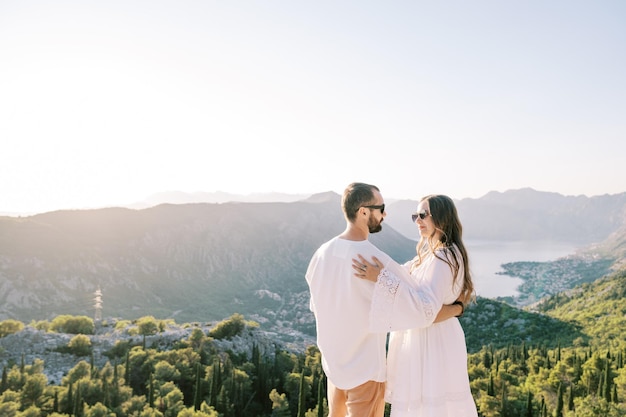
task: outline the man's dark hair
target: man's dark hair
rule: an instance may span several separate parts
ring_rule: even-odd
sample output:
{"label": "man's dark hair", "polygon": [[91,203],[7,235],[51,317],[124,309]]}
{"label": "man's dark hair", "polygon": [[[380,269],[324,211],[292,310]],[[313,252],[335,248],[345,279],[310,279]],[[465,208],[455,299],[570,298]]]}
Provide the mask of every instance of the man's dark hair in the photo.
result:
{"label": "man's dark hair", "polygon": [[359,208],[372,203],[374,199],[374,191],[380,191],[379,188],[373,185],[364,183],[354,182],[347,186],[342,197],[342,209],[348,221],[353,222],[356,218],[356,214]]}

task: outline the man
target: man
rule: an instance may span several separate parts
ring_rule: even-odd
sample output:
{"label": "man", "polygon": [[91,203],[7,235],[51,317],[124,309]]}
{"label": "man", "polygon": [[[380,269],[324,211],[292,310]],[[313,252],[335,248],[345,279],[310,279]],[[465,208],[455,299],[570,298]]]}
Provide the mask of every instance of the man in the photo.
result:
{"label": "man", "polygon": [[[310,291],[310,307],[316,318],[317,343],[322,355],[322,365],[328,379],[328,393],[329,417],[383,417],[385,404],[384,395],[386,372],[386,333],[374,333],[370,331],[370,312],[374,283],[355,278],[351,260],[359,255],[369,259],[374,255],[385,265],[390,264],[391,258],[368,241],[369,234],[380,231],[386,214],[384,200],[377,186],[363,183],[351,183],[344,191],[341,204],[346,221],[346,229],[339,235],[320,246],[311,259],[306,275]],[[392,330],[396,330],[427,326],[435,322],[435,311],[417,305],[414,316],[400,318]],[[405,302],[413,297],[405,295],[411,291],[407,285],[401,285],[389,295],[397,302]],[[443,306],[436,320],[446,319],[462,313],[461,306]],[[424,289],[419,296],[424,305],[435,304],[432,294],[429,289]]]}

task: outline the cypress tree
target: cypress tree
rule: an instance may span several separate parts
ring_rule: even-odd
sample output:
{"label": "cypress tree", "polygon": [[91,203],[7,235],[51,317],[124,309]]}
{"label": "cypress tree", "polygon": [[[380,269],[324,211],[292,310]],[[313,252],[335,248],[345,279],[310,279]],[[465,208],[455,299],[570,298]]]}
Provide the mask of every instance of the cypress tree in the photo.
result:
{"label": "cypress tree", "polygon": [[609,404],[611,401],[612,388],[611,385],[611,380],[610,373],[611,375],[610,362],[610,354],[607,354],[606,364],[605,364],[604,387],[604,397]]}
{"label": "cypress tree", "polygon": [[60,411],[59,408],[58,390],[55,390],[54,394],[53,407],[52,411],[57,413]]}
{"label": "cypress tree", "polygon": [[221,387],[220,391],[217,396],[217,401],[216,410],[221,414],[226,415],[230,415],[232,411],[232,405],[229,399],[229,395],[227,392],[226,386],[225,385]]}
{"label": "cypress tree", "polygon": [[70,416],[73,415],[74,402],[73,395],[73,383],[70,382],[68,389],[66,401],[66,413],[70,415]]}
{"label": "cypress tree", "polygon": [[529,391],[527,396],[527,400],[526,411],[525,417],[533,417],[532,397],[532,393]]}
{"label": "cypress tree", "polygon": [[490,369],[492,365],[492,360],[491,353],[487,350],[486,349],[483,353],[483,364],[486,369]]}
{"label": "cypress tree", "polygon": [[324,392],[324,374],[320,375],[320,377],[318,383],[318,394],[317,398],[318,406],[318,412],[317,417],[324,417],[324,401],[325,397]]}
{"label": "cypress tree", "polygon": [[560,383],[558,388],[557,399],[557,403],[555,412],[554,416],[557,417],[563,417],[563,385],[564,384]]}
{"label": "cypress tree", "polygon": [[258,375],[258,371],[260,366],[261,361],[260,354],[260,350],[256,342],[254,342],[252,348],[252,362]]}
{"label": "cypress tree", "polygon": [[81,409],[82,401],[81,395],[80,384],[77,385],[76,394],[74,399],[73,410],[73,415],[77,417],[82,417],[82,413],[83,414]]}
{"label": "cypress tree", "polygon": [[528,360],[529,356],[528,349],[525,343],[526,342],[522,342],[522,351],[524,362],[525,362]]}
{"label": "cypress tree", "polygon": [[114,408],[118,406],[119,392],[119,385],[118,368],[118,364],[113,365],[113,384],[110,401],[111,403],[111,408]]}
{"label": "cypress tree", "polygon": [[254,391],[257,395],[257,399],[260,403],[262,408],[271,407],[271,403],[269,397],[269,390],[266,388],[272,383],[269,380],[268,370],[269,366],[267,359],[264,359],[259,365],[257,377],[255,381],[255,387]]}
{"label": "cypress tree", "polygon": [[498,375],[500,359],[499,355],[496,355],[495,360],[495,373],[496,377]]}
{"label": "cypress tree", "polygon": [[613,397],[612,399],[613,403],[619,403],[617,389],[617,385],[615,384],[613,384]]}
{"label": "cypress tree", "polygon": [[214,363],[212,367],[213,372],[212,373],[212,378],[210,388],[210,405],[217,407],[217,398],[220,388],[220,379],[221,367],[221,363],[218,358]]}
{"label": "cypress tree", "polygon": [[110,407],[110,391],[106,377],[103,376],[102,381],[102,404],[107,407]]}
{"label": "cypress tree", "polygon": [[490,373],[490,377],[487,389],[487,395],[494,397],[495,395],[495,390],[493,373]]}
{"label": "cypress tree", "polygon": [[150,375],[149,381],[148,404],[150,408],[154,408],[154,376],[152,372]]}
{"label": "cypress tree", "polygon": [[125,383],[128,385],[130,385],[130,367],[129,352],[128,350],[126,354],[125,365],[125,376],[124,374]]}
{"label": "cypress tree", "polygon": [[237,398],[237,387],[235,379],[235,368],[234,365],[231,371],[231,384],[230,389],[228,393],[228,398],[230,399],[230,403],[232,404],[236,404],[238,403]]}
{"label": "cypress tree", "polygon": [[575,352],[574,359],[574,372],[576,380],[577,380],[581,377],[582,373],[582,361],[578,354],[576,353]]}
{"label": "cypress tree", "polygon": [[302,370],[300,377],[300,382],[298,398],[298,406],[297,417],[305,417],[306,408],[305,383],[304,370]]}
{"label": "cypress tree", "polygon": [[[200,407],[202,400],[201,385],[202,387],[202,380],[200,376],[201,375],[200,370],[200,365],[198,362],[196,365],[196,377],[194,391],[194,408],[196,411],[200,409]],[[152,379],[151,377],[151,381],[152,383]]]}
{"label": "cypress tree", "polygon": [[8,387],[8,376],[6,368],[6,365],[3,369],[2,374],[2,378],[0,384],[0,394],[4,392]]}
{"label": "cypress tree", "polygon": [[569,389],[568,408],[569,411],[573,411],[574,409],[574,397],[573,384],[570,384]]}

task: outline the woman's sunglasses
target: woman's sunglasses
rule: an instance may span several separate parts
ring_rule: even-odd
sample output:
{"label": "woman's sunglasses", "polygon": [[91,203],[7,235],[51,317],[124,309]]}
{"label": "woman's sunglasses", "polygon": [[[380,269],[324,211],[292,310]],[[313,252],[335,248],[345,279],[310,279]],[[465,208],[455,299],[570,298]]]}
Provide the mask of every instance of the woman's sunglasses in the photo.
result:
{"label": "woman's sunglasses", "polygon": [[416,213],[412,214],[411,217],[413,222],[416,222],[418,218],[422,220],[423,220],[429,216],[430,214],[428,211],[424,210],[423,211]]}

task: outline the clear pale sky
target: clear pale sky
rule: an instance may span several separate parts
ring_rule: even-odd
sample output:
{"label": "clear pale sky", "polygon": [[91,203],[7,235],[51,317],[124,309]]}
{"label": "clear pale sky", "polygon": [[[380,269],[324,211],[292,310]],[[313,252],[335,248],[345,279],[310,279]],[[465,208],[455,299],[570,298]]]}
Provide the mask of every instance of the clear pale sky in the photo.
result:
{"label": "clear pale sky", "polygon": [[342,190],[351,181],[366,181],[380,186],[386,198],[418,198],[430,192],[449,194],[452,198],[480,197],[488,192],[528,187],[568,195],[596,195],[626,192],[626,2],[622,1],[280,1],[16,1],[0,0],[0,212],[31,212],[128,204],[162,191],[255,193],[260,192],[310,193]]}

